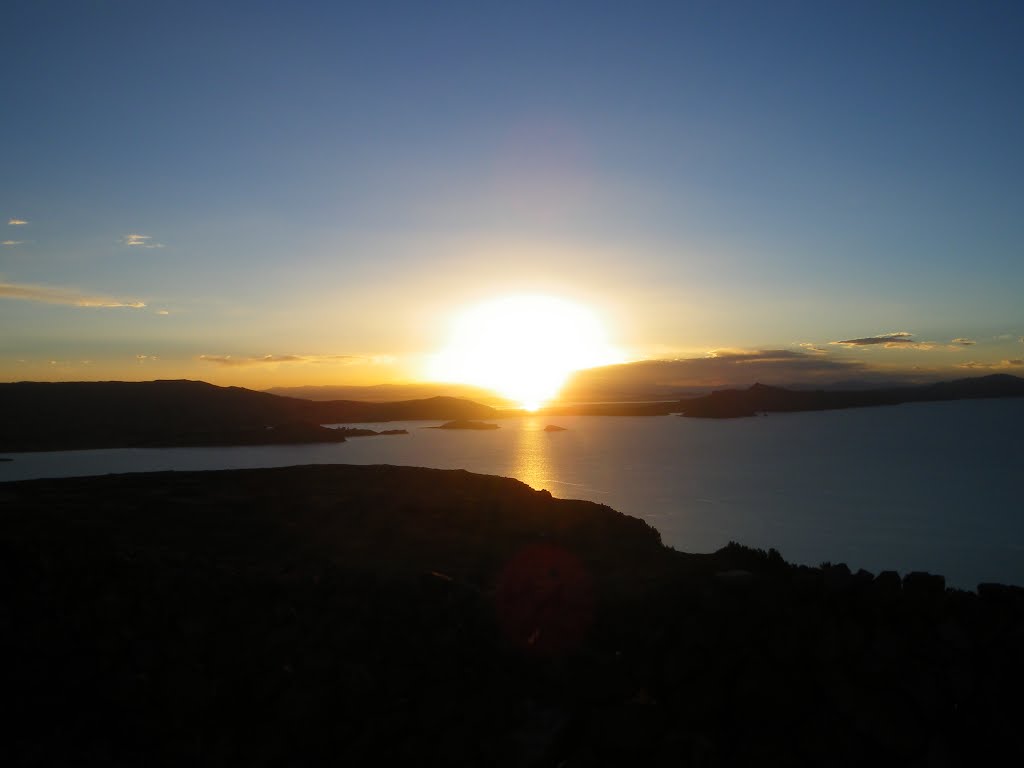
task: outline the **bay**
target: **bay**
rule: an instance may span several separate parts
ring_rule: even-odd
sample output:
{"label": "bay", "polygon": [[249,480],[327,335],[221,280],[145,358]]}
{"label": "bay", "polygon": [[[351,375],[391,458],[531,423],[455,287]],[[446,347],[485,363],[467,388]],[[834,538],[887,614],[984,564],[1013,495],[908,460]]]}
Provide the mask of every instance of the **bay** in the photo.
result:
{"label": "bay", "polygon": [[[430,421],[359,425],[381,429],[408,428],[409,435],[354,438],[341,444],[223,448],[122,449],[12,454],[13,462],[0,462],[0,480],[145,471],[244,468],[320,463],[393,464],[455,469],[514,477],[559,497],[592,500],[643,519],[659,530],[665,544],[687,552],[711,552],[731,541],[762,548],[776,547],[787,560],[800,563],[844,562],[854,569],[941,572],[952,586],[971,589],[984,580],[1024,585],[1024,399],[931,403],[717,421],[662,417],[528,417],[502,419],[498,431],[429,430]],[[564,432],[544,432],[548,422],[567,428]]]}

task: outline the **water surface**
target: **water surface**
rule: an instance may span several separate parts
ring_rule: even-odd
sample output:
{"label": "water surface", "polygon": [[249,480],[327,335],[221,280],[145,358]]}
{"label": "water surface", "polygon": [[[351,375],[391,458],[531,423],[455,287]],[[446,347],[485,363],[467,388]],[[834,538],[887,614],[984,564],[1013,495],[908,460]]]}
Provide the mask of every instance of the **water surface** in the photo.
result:
{"label": "water surface", "polygon": [[[355,438],[341,444],[223,448],[121,449],[8,455],[16,461],[0,463],[0,480],[142,471],[262,467],[317,463],[392,464],[455,468],[513,477],[560,497],[589,499],[646,520],[659,530],[665,543],[683,551],[710,552],[733,540],[755,547],[775,547],[790,561],[811,564],[845,561],[854,569],[927,570],[944,574],[951,585],[973,588],[980,580],[1024,584],[1024,399],[915,404],[878,408],[773,415],[759,418],[716,421],[661,417],[524,417],[502,420],[499,431],[464,431],[423,429],[432,422],[393,422],[366,427],[409,429],[410,435]],[[564,432],[543,432],[549,420],[569,429]]]}

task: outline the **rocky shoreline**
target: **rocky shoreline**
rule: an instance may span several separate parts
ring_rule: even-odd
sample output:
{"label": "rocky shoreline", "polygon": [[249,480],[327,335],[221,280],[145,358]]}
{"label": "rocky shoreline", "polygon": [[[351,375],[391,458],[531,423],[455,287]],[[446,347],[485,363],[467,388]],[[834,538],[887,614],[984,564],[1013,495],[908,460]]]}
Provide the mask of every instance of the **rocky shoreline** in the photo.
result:
{"label": "rocky shoreline", "polygon": [[988,584],[971,593],[947,589],[939,575],[851,572],[845,566],[793,567],[776,554],[732,545],[710,555],[684,554],[662,546],[654,528],[602,505],[553,498],[513,480],[452,471],[383,466],[315,466],[257,470],[161,473],[0,483],[0,617],[4,659],[0,683],[12,708],[5,747],[12,765],[311,765],[399,761],[416,764],[527,766],[654,765],[958,765],[991,763],[1007,750],[1018,755],[1024,677],[1024,589]]}

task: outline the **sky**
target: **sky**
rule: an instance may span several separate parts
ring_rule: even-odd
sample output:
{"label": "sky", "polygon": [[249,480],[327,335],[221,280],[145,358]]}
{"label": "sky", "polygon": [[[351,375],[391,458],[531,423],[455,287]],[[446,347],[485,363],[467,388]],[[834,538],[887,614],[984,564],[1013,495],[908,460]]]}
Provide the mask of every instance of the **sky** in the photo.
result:
{"label": "sky", "polygon": [[1018,2],[373,2],[13,1],[4,10],[0,197],[0,381],[189,378],[257,388],[306,384],[367,384],[421,380],[464,308],[510,294],[553,295],[594,312],[623,360],[696,361],[795,361],[800,369],[933,377],[1024,371],[1024,6]]}

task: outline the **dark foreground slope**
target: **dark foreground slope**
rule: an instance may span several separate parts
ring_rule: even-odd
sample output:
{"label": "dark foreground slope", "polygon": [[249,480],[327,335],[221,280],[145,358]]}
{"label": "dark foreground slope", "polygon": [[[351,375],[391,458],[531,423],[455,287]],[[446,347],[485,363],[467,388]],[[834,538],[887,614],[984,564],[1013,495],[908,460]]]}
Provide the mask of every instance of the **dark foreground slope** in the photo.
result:
{"label": "dark foreground slope", "polygon": [[388,467],[316,466],[266,470],[129,475],[0,484],[0,573],[2,637],[0,683],[8,708],[3,749],[9,765],[673,765],[991,765],[1002,748],[1019,755],[1024,615],[1020,589],[984,588],[979,594],[945,591],[939,578],[851,575],[844,568],[796,569],[777,557],[733,545],[711,556],[684,555],[665,548],[648,525],[593,503],[558,500],[511,480],[449,471]]}
{"label": "dark foreground slope", "polygon": [[1006,374],[994,374],[987,376],[970,378],[919,386],[855,391],[829,390],[796,390],[756,384],[745,390],[728,389],[715,391],[708,395],[680,401],[680,408],[684,416],[707,418],[731,418],[753,416],[758,413],[810,411],[893,405],[905,403],[1009,397],[1024,397],[1024,379]]}
{"label": "dark foreground slope", "polygon": [[221,387],[198,381],[174,380],[143,382],[25,382],[0,384],[0,451],[23,451],[148,446],[199,445],[241,445],[340,441],[341,435],[320,428],[321,424],[423,419],[492,418],[497,412],[492,408],[465,400],[443,397],[386,403],[346,401],[313,402],[234,387]]}

